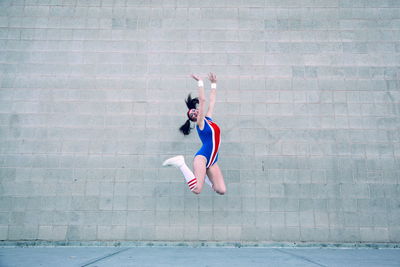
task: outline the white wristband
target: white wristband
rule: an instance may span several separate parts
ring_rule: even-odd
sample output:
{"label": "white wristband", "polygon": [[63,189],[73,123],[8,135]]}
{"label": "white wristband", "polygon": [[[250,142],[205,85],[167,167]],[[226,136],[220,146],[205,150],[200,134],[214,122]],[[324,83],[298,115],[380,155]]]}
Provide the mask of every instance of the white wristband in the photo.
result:
{"label": "white wristband", "polygon": [[217,88],[217,84],[215,83],[211,83],[211,89],[216,89]]}
{"label": "white wristband", "polygon": [[199,80],[198,83],[198,87],[204,87],[204,84],[202,80]]}

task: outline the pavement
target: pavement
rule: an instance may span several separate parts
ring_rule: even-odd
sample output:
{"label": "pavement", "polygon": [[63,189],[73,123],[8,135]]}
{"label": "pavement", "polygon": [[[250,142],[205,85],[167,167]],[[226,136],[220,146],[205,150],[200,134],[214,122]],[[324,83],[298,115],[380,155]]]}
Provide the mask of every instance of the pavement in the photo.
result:
{"label": "pavement", "polygon": [[17,267],[54,266],[58,267],[75,266],[99,266],[198,266],[296,266],[360,266],[364,267],[373,266],[400,266],[400,249],[392,248],[375,249],[369,248],[295,248],[235,247],[126,247],[95,247],[91,246],[83,247],[73,247],[69,246],[61,247],[0,247],[0,267]]}

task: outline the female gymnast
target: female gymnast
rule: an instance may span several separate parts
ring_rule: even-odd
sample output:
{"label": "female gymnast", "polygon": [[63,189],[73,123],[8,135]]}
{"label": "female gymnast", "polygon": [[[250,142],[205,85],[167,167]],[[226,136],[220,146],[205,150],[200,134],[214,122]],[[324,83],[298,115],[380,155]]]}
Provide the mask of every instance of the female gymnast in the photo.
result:
{"label": "female gymnast", "polygon": [[226,188],[223,176],[217,162],[218,158],[218,151],[220,144],[220,129],[216,123],[211,119],[216,99],[216,85],[217,79],[215,74],[210,73],[208,77],[211,82],[211,88],[209,104],[207,112],[205,113],[205,101],[204,83],[200,77],[192,74],[191,77],[197,81],[199,97],[193,98],[189,94],[186,100],[186,104],[188,108],[187,114],[188,120],[180,127],[180,131],[185,135],[189,135],[191,130],[190,121],[195,122],[196,126],[197,132],[202,142],[202,147],[195,155],[193,163],[194,174],[188,167],[185,162],[184,157],[181,155],[170,158],[163,162],[163,166],[174,166],[180,169],[184,176],[189,188],[194,193],[199,195],[205,182],[211,186],[215,192],[222,195],[226,193]]}

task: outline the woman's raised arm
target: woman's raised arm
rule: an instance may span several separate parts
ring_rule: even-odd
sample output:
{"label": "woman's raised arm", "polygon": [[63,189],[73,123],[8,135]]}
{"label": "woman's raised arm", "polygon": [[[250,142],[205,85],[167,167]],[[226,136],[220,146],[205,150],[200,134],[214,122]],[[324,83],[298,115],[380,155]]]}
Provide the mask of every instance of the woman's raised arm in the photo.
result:
{"label": "woman's raised arm", "polygon": [[208,110],[206,114],[207,117],[212,117],[213,112],[216,100],[216,87],[217,79],[215,74],[213,73],[209,73],[208,77],[211,82],[211,89],[209,99],[209,105]]}
{"label": "woman's raised arm", "polygon": [[205,107],[204,109],[205,103],[205,99],[204,84],[201,78],[200,77],[193,74],[190,76],[198,82],[198,94],[199,103],[198,110],[199,110],[197,118],[197,123],[201,131],[204,127],[204,113]]}

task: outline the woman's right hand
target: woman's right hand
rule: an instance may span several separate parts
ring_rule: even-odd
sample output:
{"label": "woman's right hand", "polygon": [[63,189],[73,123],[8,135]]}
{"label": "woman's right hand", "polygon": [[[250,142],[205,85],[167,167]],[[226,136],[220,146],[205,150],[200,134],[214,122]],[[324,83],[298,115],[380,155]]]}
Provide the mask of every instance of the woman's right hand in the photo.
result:
{"label": "woman's right hand", "polygon": [[201,77],[193,74],[191,74],[191,77],[197,81],[203,80],[200,78]]}

